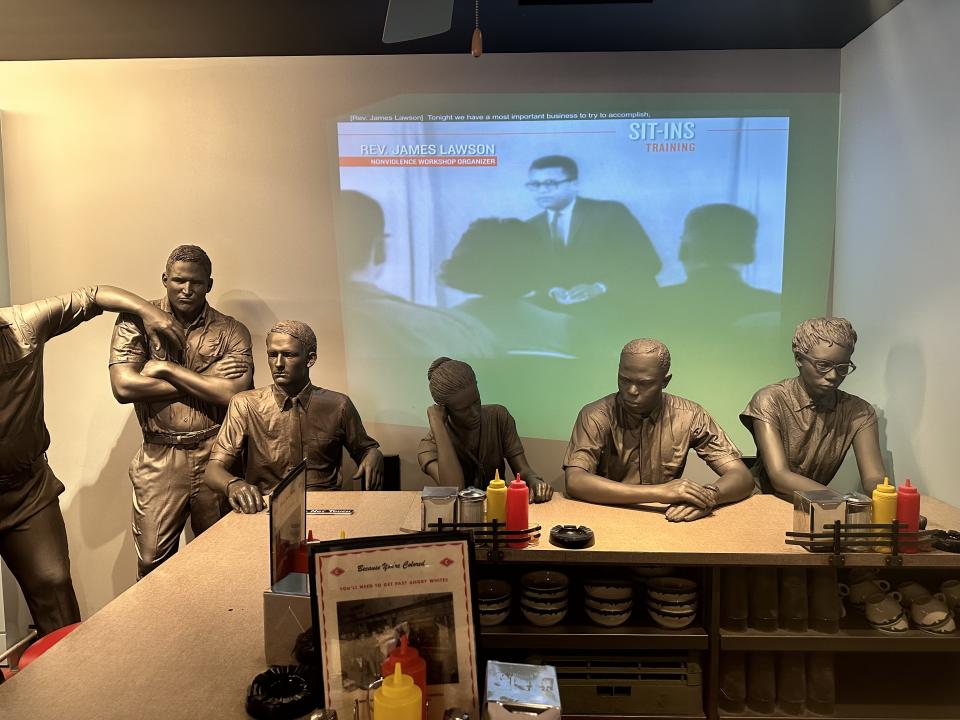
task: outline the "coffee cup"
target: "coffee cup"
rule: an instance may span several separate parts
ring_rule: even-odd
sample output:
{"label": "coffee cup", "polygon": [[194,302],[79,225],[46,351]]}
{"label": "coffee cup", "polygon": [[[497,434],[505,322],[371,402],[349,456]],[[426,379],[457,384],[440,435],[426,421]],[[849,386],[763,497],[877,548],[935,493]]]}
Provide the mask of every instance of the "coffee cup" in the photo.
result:
{"label": "coffee cup", "polygon": [[904,607],[910,607],[917,598],[925,597],[931,595],[928,589],[914,581],[907,581],[897,585],[896,590],[900,593]]}
{"label": "coffee cup", "polygon": [[865,580],[878,579],[879,570],[877,568],[869,567],[856,567],[848,570],[846,574],[847,576],[847,584],[850,585],[856,584]]}
{"label": "coffee cup", "polygon": [[877,592],[885,592],[889,591],[891,586],[888,581],[874,578],[868,578],[855,583],[847,584],[840,583],[839,587],[841,597],[847,596],[850,602],[855,606],[861,606],[865,603],[867,598]]}
{"label": "coffee cup", "polygon": [[945,600],[945,596],[941,593],[936,594],[924,596],[915,598],[910,607],[911,618],[916,626],[921,629],[937,629],[953,618]]}
{"label": "coffee cup", "polygon": [[947,605],[955,612],[960,611],[960,580],[948,580],[942,583],[940,588],[945,598]]}
{"label": "coffee cup", "polygon": [[904,610],[900,603],[901,599],[899,593],[893,592],[888,594],[883,592],[875,592],[866,599],[864,606],[866,616],[871,625],[876,629],[892,632],[903,632],[909,629],[909,623]]}

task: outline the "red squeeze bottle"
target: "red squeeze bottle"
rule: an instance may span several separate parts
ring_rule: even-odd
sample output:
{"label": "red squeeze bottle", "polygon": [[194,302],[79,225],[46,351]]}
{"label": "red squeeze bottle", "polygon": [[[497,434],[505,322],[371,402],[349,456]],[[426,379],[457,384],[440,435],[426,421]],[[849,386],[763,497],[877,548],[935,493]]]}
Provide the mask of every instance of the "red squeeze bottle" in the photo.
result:
{"label": "red squeeze bottle", "polygon": [[426,662],[415,647],[409,646],[407,634],[402,634],[400,640],[400,644],[392,650],[388,657],[383,662],[381,668],[381,677],[385,678],[394,674],[396,662],[400,664],[402,673],[412,677],[415,685],[420,688],[423,700],[422,719],[426,720],[427,701]]}
{"label": "red squeeze bottle", "polygon": [[[920,495],[916,488],[911,485],[910,479],[906,479],[897,489],[897,507],[896,516],[897,522],[907,525],[900,531],[915,533],[919,530],[920,507]],[[915,553],[919,550],[915,540],[900,542],[900,550],[904,553]]]}
{"label": "red squeeze bottle", "polygon": [[306,539],[302,541],[298,549],[291,571],[294,572],[306,574],[309,572],[309,552],[307,546],[308,543],[314,541],[312,530],[310,530]]}
{"label": "red squeeze bottle", "polygon": [[[506,530],[511,531],[520,531],[525,530],[529,527],[528,518],[529,489],[518,473],[507,489],[506,506]],[[515,539],[508,540],[508,546],[514,548],[523,548],[528,545],[529,539],[521,535],[511,535],[507,537]]]}

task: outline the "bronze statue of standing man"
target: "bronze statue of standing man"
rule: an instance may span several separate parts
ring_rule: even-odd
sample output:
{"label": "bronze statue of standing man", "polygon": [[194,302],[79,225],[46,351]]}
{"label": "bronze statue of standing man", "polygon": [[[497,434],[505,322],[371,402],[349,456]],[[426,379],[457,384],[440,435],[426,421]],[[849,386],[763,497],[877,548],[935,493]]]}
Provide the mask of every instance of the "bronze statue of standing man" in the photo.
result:
{"label": "bronze statue of standing man", "polygon": [[57,497],[66,489],[47,464],[46,452],[51,442],[44,418],[43,377],[43,355],[46,342],[101,314],[105,310],[136,314],[152,344],[161,344],[161,336],[178,350],[184,339],[183,331],[165,314],[136,295],[112,286],[100,285],[30,303],[0,308],[0,554],[20,585],[40,636],[81,620],[71,577],[66,531]]}
{"label": "bronze statue of standing man", "polygon": [[144,442],[130,465],[129,475],[133,486],[133,533],[138,555],[138,579],[143,577],[175,553],[188,516],[195,536],[212,526],[223,514],[220,497],[202,482],[208,457],[231,396],[252,386],[253,365],[250,333],[242,323],[213,309],[205,299],[213,284],[211,260],[198,246],[185,245],[177,247],[170,255],[161,279],[167,294],[153,303],[182,327],[187,337],[181,353],[151,344],[136,317],[120,316],[114,331],[110,360],[110,376],[114,395],[120,403],[134,403]]}

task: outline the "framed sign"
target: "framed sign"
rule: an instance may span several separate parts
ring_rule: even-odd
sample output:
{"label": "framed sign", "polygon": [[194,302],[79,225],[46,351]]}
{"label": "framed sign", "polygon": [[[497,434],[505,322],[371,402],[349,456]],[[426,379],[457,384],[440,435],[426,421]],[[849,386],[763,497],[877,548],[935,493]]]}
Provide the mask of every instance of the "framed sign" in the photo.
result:
{"label": "framed sign", "polygon": [[445,707],[471,708],[476,712],[479,706],[475,607],[472,597],[471,567],[473,555],[472,538],[462,533],[432,533],[428,534],[377,537],[314,543],[310,545],[310,585],[315,646],[320,650],[325,707],[335,708],[342,717],[352,717],[355,700],[366,700],[366,688],[381,675],[381,665],[403,633],[426,661],[428,720],[441,720]]}
{"label": "framed sign", "polygon": [[290,471],[270,495],[269,514],[270,536],[271,588],[292,572],[296,564],[296,559],[302,543],[306,537],[306,461],[304,460]]}

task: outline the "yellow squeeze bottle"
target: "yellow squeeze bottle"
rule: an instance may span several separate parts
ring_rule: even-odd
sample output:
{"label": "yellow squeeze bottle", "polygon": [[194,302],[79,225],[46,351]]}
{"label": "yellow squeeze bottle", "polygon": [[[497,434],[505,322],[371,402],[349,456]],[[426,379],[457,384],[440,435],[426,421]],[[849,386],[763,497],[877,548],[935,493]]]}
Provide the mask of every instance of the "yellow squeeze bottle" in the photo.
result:
{"label": "yellow squeeze bottle", "polygon": [[[872,492],[872,503],[873,523],[886,525],[890,528],[892,522],[896,519],[897,507],[897,491],[895,485],[890,484],[889,478],[885,476],[882,484],[878,484]],[[879,545],[874,548],[876,552],[890,553],[892,547]],[[878,530],[877,532],[887,532]]]}
{"label": "yellow squeeze bottle", "polygon": [[373,699],[373,716],[379,720],[423,720],[423,706],[422,693],[411,676],[402,673],[401,665],[398,661],[394,667],[394,673],[384,678],[381,687],[375,691]]}
{"label": "yellow squeeze bottle", "polygon": [[492,523],[495,518],[500,527],[505,529],[506,517],[506,500],[507,490],[505,482],[500,477],[498,469],[494,478],[489,484],[486,493],[486,510],[485,519],[487,523]]}

